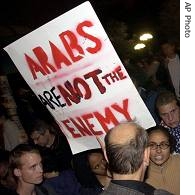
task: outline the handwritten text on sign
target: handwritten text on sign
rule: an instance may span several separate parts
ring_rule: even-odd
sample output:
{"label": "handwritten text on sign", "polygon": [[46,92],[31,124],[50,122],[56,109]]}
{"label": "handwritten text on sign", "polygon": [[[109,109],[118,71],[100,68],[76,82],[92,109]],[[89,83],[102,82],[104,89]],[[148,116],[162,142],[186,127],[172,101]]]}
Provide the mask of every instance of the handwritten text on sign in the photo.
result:
{"label": "handwritten text on sign", "polygon": [[6,47],[5,49],[11,57],[19,71],[40,100],[48,109],[57,121],[61,129],[68,139],[73,153],[77,153],[88,149],[95,148],[99,146],[94,135],[96,135],[104,137],[105,133],[112,127],[121,121],[136,119],[143,127],[147,128],[155,125],[154,121],[139,95],[106,34],[101,24],[89,2],[86,2],[62,15],[32,32]]}

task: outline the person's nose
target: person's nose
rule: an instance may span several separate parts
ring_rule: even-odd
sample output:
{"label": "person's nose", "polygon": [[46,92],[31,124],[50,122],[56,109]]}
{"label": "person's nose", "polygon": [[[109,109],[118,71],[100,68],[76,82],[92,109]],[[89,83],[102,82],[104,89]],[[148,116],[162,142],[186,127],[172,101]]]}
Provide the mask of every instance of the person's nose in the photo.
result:
{"label": "person's nose", "polygon": [[102,159],[101,164],[102,168],[106,168],[106,164],[107,164],[105,159]]}
{"label": "person's nose", "polygon": [[157,153],[161,153],[162,151],[161,147],[158,145],[156,151]]}
{"label": "person's nose", "polygon": [[43,168],[41,163],[38,167],[38,171],[42,173],[43,173]]}
{"label": "person's nose", "polygon": [[173,120],[173,116],[172,113],[168,113],[168,120],[171,121]]}

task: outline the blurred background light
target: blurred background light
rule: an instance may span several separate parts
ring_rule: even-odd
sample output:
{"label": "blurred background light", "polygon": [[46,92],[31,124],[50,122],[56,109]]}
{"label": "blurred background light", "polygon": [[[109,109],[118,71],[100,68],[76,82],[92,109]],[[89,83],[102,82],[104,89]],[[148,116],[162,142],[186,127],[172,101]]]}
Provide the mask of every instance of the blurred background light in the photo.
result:
{"label": "blurred background light", "polygon": [[146,45],[142,43],[139,43],[135,45],[134,48],[136,50],[142,49],[142,48],[146,47]]}
{"label": "blurred background light", "polygon": [[150,33],[146,33],[142,35],[141,35],[139,39],[142,41],[145,41],[153,38],[153,37]]}

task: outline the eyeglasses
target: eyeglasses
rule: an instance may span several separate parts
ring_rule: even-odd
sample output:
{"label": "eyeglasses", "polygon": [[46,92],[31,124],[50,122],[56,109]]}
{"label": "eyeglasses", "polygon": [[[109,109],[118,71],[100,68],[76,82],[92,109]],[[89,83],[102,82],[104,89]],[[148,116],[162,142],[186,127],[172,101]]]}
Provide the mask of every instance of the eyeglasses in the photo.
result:
{"label": "eyeglasses", "polygon": [[150,144],[149,142],[149,147],[153,150],[159,149],[157,148],[160,147],[160,149],[164,150],[168,148],[169,146],[170,148],[170,144],[166,142],[161,142],[160,144],[154,143],[156,142],[151,142]]}

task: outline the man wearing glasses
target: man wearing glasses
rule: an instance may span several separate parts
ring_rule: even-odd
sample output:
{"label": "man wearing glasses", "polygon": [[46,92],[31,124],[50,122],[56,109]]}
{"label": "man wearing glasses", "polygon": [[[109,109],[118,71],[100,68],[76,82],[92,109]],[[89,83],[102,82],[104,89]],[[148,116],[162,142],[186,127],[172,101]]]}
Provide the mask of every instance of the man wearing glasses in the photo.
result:
{"label": "man wearing glasses", "polygon": [[180,155],[178,154],[171,154],[174,150],[174,140],[167,129],[161,126],[157,126],[150,128],[147,130],[149,138],[150,156],[150,163],[147,171],[146,182],[155,187],[156,188],[164,189],[176,195],[180,195]]}

